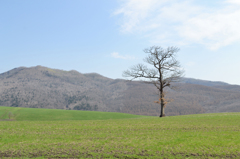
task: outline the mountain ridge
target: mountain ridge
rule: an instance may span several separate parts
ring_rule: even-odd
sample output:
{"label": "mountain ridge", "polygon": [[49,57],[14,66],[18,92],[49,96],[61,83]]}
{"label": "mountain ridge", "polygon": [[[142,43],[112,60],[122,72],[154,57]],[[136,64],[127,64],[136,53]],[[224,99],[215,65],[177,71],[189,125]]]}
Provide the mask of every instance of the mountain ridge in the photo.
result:
{"label": "mountain ridge", "polygon": [[[159,105],[154,103],[158,98],[154,86],[136,81],[129,82],[123,79],[114,79],[108,78],[96,73],[88,73],[82,74],[75,70],[67,71],[57,69],[53,69],[41,66],[34,67],[19,67],[0,74],[0,105],[6,106],[21,107],[43,108],[66,109],[95,110],[129,113],[143,115],[158,115],[160,110]],[[167,97],[175,100],[168,104],[166,110],[166,115],[178,115],[202,113],[222,112],[231,111],[240,111],[240,86],[236,85],[231,85],[224,82],[200,80],[189,78],[184,78],[181,82],[175,84],[179,86],[179,91],[167,90]]]}

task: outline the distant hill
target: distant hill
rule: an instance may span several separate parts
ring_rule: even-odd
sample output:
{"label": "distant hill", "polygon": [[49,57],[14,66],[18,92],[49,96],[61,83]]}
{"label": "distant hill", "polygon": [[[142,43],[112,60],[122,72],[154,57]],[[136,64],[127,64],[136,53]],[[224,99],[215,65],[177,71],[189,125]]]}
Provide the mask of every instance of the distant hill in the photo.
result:
{"label": "distant hill", "polygon": [[[4,73],[0,74],[0,105],[5,106],[19,107],[38,108],[70,109],[83,110],[95,110],[109,112],[120,112],[144,115],[159,115],[160,110],[159,105],[154,103],[158,98],[156,90],[154,86],[135,81],[131,82],[120,79],[111,79],[95,73],[83,74],[73,70],[71,71],[66,71],[39,66],[34,67],[19,67]],[[178,88],[178,90],[167,90],[167,97],[173,99],[174,101],[168,104],[166,110],[166,115],[177,115],[222,112],[240,112],[240,86],[236,85],[232,85],[222,82],[214,82],[187,78],[183,78],[181,82],[175,84]]]}
{"label": "distant hill", "polygon": [[181,83],[196,84],[206,86],[229,86],[229,84],[224,82],[209,81],[196,79],[190,78],[183,78],[181,82]]}

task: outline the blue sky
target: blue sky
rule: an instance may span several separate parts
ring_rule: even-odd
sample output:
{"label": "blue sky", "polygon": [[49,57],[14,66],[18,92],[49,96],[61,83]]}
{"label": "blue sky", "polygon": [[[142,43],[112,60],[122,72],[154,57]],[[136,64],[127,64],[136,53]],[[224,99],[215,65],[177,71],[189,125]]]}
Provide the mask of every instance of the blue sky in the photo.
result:
{"label": "blue sky", "polygon": [[76,70],[82,73],[86,73],[95,72],[110,78],[122,78],[122,72],[135,64],[144,62],[141,60],[146,56],[142,50],[153,45],[158,45],[163,47],[176,46],[180,48],[178,55],[178,59],[185,70],[185,76],[193,78],[216,81],[222,81],[240,85],[240,0],[211,0],[210,2],[206,0],[146,0],[90,0],[86,1],[82,0],[14,0],[0,0],[0,49],[1,61],[0,74],[14,68],[22,66],[29,67],[38,65],[65,70]]}

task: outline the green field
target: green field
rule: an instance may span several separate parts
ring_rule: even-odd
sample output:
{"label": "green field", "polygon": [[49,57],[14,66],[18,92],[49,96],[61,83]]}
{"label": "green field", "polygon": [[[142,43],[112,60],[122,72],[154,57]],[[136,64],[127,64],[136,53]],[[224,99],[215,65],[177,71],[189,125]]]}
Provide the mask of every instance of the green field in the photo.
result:
{"label": "green field", "polygon": [[[50,110],[54,112],[48,114],[53,117],[48,117],[41,109],[27,110],[16,108],[12,108],[13,114],[16,113],[14,121],[0,121],[0,157],[16,157],[21,158],[25,157],[60,158],[240,158],[240,113],[230,113],[208,114],[180,116],[167,117],[163,118],[138,116],[115,113],[90,112],[78,111],[79,115],[89,114],[86,116],[88,120],[82,120],[85,118],[69,115],[77,111],[61,110]],[[44,116],[39,120],[34,118],[34,115],[28,118],[27,111],[31,114],[37,111]],[[7,111],[8,107],[1,107],[0,111],[2,116],[4,115],[3,110]],[[64,117],[63,120],[57,115],[59,113]],[[115,114],[117,118],[112,118]],[[35,118],[39,118],[37,114]],[[63,113],[71,113],[66,115]],[[90,113],[96,113],[95,115]]]}
{"label": "green field", "polygon": [[67,120],[98,120],[115,119],[136,118],[145,117],[136,115],[121,113],[111,113],[92,111],[85,111],[71,110],[51,109],[44,109],[30,108],[10,107],[4,107],[0,106],[0,120],[4,120],[25,121],[53,121],[62,120],[60,121]]}

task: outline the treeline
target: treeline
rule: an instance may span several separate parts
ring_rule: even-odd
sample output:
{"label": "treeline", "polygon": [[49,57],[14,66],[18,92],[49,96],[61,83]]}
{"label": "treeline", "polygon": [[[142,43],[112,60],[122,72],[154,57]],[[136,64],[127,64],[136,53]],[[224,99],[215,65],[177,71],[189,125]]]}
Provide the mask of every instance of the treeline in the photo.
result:
{"label": "treeline", "polygon": [[89,98],[85,95],[76,95],[70,96],[66,94],[64,94],[65,98],[65,100],[67,103],[67,105],[74,104],[72,103],[77,103],[79,101],[84,100],[82,99],[88,100]]}
{"label": "treeline", "polygon": [[74,107],[73,109],[76,110],[83,110],[96,111],[98,110],[98,106],[96,105],[91,105],[88,103],[81,103],[81,104]]}

